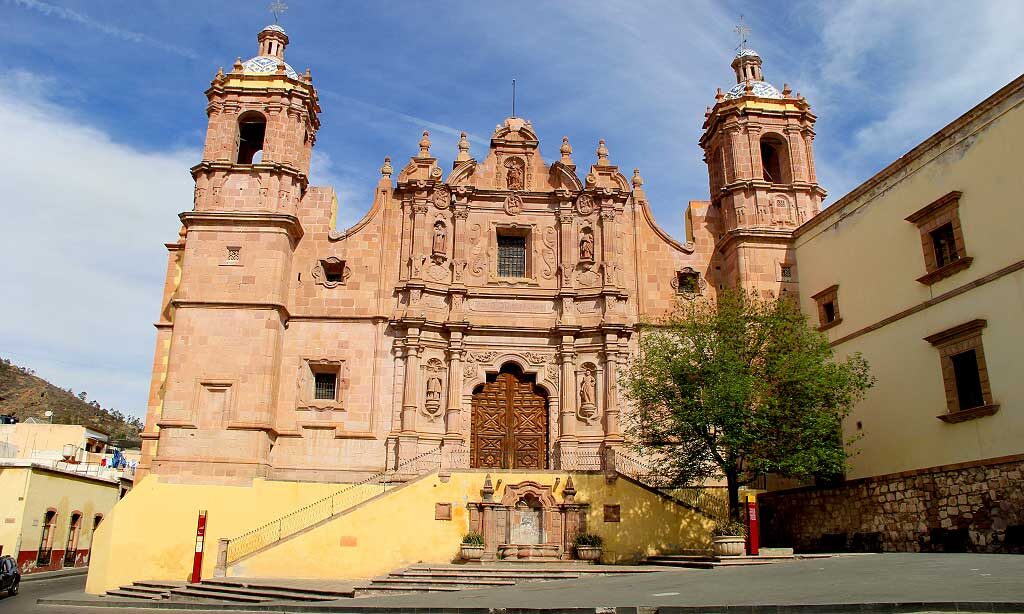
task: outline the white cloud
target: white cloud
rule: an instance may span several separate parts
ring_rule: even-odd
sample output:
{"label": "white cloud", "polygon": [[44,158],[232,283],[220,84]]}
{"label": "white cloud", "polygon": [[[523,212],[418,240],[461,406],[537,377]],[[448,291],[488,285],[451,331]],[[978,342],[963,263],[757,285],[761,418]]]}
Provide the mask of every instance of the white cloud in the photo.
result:
{"label": "white cloud", "polygon": [[6,234],[0,245],[0,280],[6,296],[0,304],[0,354],[35,370],[59,386],[89,391],[101,404],[144,416],[155,338],[152,326],[158,313],[166,260],[163,243],[176,239],[177,213],[191,208],[192,182],[185,170],[199,157],[199,151],[148,153],[114,142],[107,134],[85,123],[68,110],[49,102],[44,95],[55,82],[24,72],[0,74],[0,130],[9,154],[0,168]]}

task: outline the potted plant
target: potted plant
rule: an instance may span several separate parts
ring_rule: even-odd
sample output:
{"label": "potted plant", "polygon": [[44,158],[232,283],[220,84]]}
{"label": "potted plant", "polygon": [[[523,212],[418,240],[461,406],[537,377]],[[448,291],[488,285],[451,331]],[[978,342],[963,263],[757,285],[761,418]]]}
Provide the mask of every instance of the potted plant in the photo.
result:
{"label": "potted plant", "polygon": [[471,531],[462,538],[460,554],[464,560],[473,561],[477,561],[481,559],[484,553],[485,545],[484,537],[479,533]]}
{"label": "potted plant", "polygon": [[577,559],[585,561],[595,561],[600,559],[602,552],[603,538],[597,534],[582,533],[576,536],[573,543],[576,553]]}
{"label": "potted plant", "polygon": [[724,523],[719,523],[712,532],[713,540],[713,552],[715,556],[739,556],[745,554],[745,546],[746,528],[744,524],[736,521],[732,521]]}

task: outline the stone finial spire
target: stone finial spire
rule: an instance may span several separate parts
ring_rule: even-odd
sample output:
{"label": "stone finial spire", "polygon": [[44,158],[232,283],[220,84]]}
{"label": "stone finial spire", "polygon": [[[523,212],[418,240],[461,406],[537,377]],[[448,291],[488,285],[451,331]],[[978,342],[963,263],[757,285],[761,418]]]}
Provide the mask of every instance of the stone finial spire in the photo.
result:
{"label": "stone finial spire", "polygon": [[470,147],[470,143],[465,132],[461,132],[460,138],[458,142],[458,148],[459,152],[456,158],[456,162],[468,161],[472,158],[469,153]]}
{"label": "stone finial spire", "polygon": [[567,479],[566,484],[562,491],[564,503],[574,503],[574,499],[577,492],[571,474],[569,474]]}
{"label": "stone finial spire", "polygon": [[481,488],[481,493],[483,501],[492,501],[495,490],[492,484],[489,472],[485,477],[485,481],[482,490]]}
{"label": "stone finial spire", "polygon": [[390,179],[393,173],[393,168],[391,164],[390,156],[386,156],[383,164],[380,170],[382,177]]}
{"label": "stone finial spire", "polygon": [[560,162],[565,165],[569,166],[573,166],[574,162],[571,157],[573,150],[569,142],[569,138],[567,136],[563,136],[562,143],[560,147],[561,158]]}
{"label": "stone finial spire", "polygon": [[233,73],[241,73],[244,67],[242,62],[241,57],[237,57],[235,62],[233,63],[232,70]]}
{"label": "stone finial spire", "polygon": [[609,157],[608,158],[609,153],[604,139],[600,139],[598,147],[596,151],[598,158],[597,165],[602,166],[610,166]]}
{"label": "stone finial spire", "polygon": [[642,188],[644,181],[641,176],[638,168],[634,168],[631,182],[634,190]]}
{"label": "stone finial spire", "polygon": [[424,130],[422,134],[422,137],[419,144],[420,151],[418,155],[419,158],[430,158],[430,151],[431,142],[429,136],[429,131]]}

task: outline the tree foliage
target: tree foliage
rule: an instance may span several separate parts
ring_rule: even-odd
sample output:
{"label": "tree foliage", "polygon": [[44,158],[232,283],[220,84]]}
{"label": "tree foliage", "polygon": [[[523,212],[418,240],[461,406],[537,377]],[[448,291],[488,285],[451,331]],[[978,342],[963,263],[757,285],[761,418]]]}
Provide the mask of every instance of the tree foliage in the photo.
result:
{"label": "tree foliage", "polygon": [[739,518],[738,488],[768,473],[800,479],[838,475],[846,468],[847,450],[842,439],[841,421],[873,383],[867,362],[858,354],[837,362],[826,336],[810,327],[794,302],[787,299],[767,300],[744,292],[726,290],[715,301],[702,300],[680,305],[672,315],[641,332],[639,356],[623,371],[623,390],[635,407],[625,422],[631,441],[676,485],[694,485],[710,479],[727,480],[731,518]]}

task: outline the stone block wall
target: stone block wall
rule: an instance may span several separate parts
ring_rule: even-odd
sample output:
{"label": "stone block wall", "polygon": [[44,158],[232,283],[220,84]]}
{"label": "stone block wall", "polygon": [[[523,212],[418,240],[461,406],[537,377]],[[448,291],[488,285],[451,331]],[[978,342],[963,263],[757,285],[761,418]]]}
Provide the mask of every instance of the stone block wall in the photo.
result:
{"label": "stone block wall", "polygon": [[853,480],[834,487],[796,489],[759,495],[763,544],[767,546],[792,546],[798,551],[878,551],[1024,553],[1024,454],[1015,456]]}

